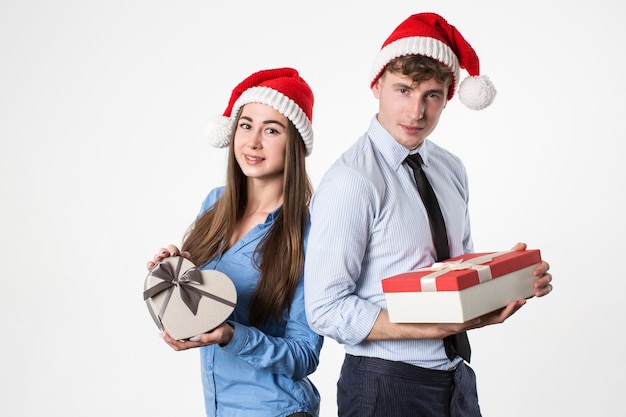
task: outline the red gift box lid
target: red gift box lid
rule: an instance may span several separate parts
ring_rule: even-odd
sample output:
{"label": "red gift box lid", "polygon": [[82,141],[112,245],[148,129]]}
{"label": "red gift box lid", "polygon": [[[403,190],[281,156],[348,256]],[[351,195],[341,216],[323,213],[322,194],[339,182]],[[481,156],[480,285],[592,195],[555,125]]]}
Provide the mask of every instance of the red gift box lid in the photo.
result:
{"label": "red gift box lid", "polygon": [[[496,278],[512,272],[541,262],[541,255],[539,250],[514,251],[499,253],[495,252],[477,253],[467,254],[444,261],[443,264],[449,263],[453,264],[487,255],[498,254],[491,261],[479,264],[482,266],[488,266],[491,274],[491,278]],[[402,292],[422,292],[422,278],[436,272],[430,266],[388,277],[382,280],[383,293]],[[436,291],[458,291],[482,283],[477,269],[465,269],[449,270],[435,278]]]}

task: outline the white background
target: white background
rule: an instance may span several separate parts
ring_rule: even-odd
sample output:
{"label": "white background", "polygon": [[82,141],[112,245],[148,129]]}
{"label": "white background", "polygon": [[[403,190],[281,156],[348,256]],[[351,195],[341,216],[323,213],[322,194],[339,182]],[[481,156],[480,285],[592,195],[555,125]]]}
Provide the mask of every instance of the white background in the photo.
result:
{"label": "white background", "polygon": [[[623,416],[623,391],[624,290],[623,244],[624,220],[624,41],[623,5],[614,1],[354,1],[164,1],[4,0],[0,2],[0,250],[3,255],[0,296],[0,414],[8,416],[200,416],[204,414],[197,351],[175,353],[161,341],[141,296],[146,261],[163,245],[180,242],[208,190],[223,183],[226,151],[210,148],[202,134],[205,120],[223,112],[233,86],[256,69],[295,66],[316,92],[314,123],[316,141],[307,165],[314,186],[334,159],[364,132],[378,105],[368,87],[369,66],[387,35],[411,13],[437,11],[454,24],[478,52],[482,70],[499,89],[495,104],[479,113],[467,109],[454,97],[431,138],[464,159],[470,176],[474,239],[477,251],[506,250],[519,240],[539,249],[552,267],[555,289],[549,297],[532,300],[505,324],[470,332],[481,405],[485,416]],[[322,417],[336,415],[335,388],[343,347],[327,339],[314,380],[322,394]]]}

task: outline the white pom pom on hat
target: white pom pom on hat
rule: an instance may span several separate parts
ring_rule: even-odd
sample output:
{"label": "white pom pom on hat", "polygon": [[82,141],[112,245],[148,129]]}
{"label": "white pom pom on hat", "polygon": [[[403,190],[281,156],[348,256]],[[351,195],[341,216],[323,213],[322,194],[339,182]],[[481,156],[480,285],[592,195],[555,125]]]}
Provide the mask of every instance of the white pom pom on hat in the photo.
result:
{"label": "white pom pom on hat", "polygon": [[[488,77],[480,74],[479,60],[475,51],[454,26],[450,25],[444,18],[434,13],[419,13],[411,16],[401,23],[392,33],[383,44],[372,65],[370,86],[374,85],[390,61],[401,56],[412,55],[421,55],[430,57],[449,67],[453,79],[448,92],[448,101],[452,98],[457,90],[461,102],[470,109],[481,110],[487,107],[494,101],[496,94],[496,89]],[[460,82],[460,67],[468,72],[469,77]]]}
{"label": "white pom pom on hat", "polygon": [[234,122],[231,117],[217,115],[207,121],[205,128],[205,134],[209,141],[210,145],[219,148],[223,148],[228,146],[230,139],[232,128]]}
{"label": "white pom pom on hat", "polygon": [[460,84],[458,92],[459,100],[467,107],[473,110],[481,110],[489,106],[495,98],[496,92],[495,88],[487,76],[481,75],[477,76],[471,76],[464,79]]}
{"label": "white pom pom on hat", "polygon": [[305,145],[307,157],[312,151],[313,140],[312,119],[312,114],[314,98],[311,88],[299,75],[296,69],[286,67],[259,71],[249,76],[233,89],[228,105],[222,116],[217,116],[208,121],[205,127],[205,132],[211,145],[217,147],[225,147],[229,145],[233,127],[235,122],[234,118],[242,106],[249,103],[259,103],[271,106],[290,120],[299,132]]}

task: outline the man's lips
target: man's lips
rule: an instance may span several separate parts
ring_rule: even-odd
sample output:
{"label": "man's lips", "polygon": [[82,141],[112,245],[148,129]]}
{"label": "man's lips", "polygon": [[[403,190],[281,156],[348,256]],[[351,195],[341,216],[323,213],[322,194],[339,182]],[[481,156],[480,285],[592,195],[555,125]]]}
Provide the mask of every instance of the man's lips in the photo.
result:
{"label": "man's lips", "polygon": [[401,125],[402,128],[406,133],[411,134],[416,134],[420,132],[423,128],[419,127],[420,126],[405,125]]}

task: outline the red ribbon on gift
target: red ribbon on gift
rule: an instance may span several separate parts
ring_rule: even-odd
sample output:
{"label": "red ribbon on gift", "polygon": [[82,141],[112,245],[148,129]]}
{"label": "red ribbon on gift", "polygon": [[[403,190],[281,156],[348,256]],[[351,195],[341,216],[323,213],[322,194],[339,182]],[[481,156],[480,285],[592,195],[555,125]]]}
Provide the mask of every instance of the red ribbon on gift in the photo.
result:
{"label": "red ribbon on gift", "polygon": [[193,314],[196,316],[200,300],[204,296],[234,308],[235,304],[227,300],[202,290],[192,284],[202,284],[202,277],[201,273],[195,266],[186,270],[179,278],[180,270],[182,265],[183,257],[179,257],[175,271],[169,262],[162,262],[156,265],[151,273],[155,277],[164,281],[148,289],[143,293],[144,301],[161,293],[167,291],[166,297],[158,314],[159,320],[162,318],[173,292],[176,287],[178,287],[181,299]]}

